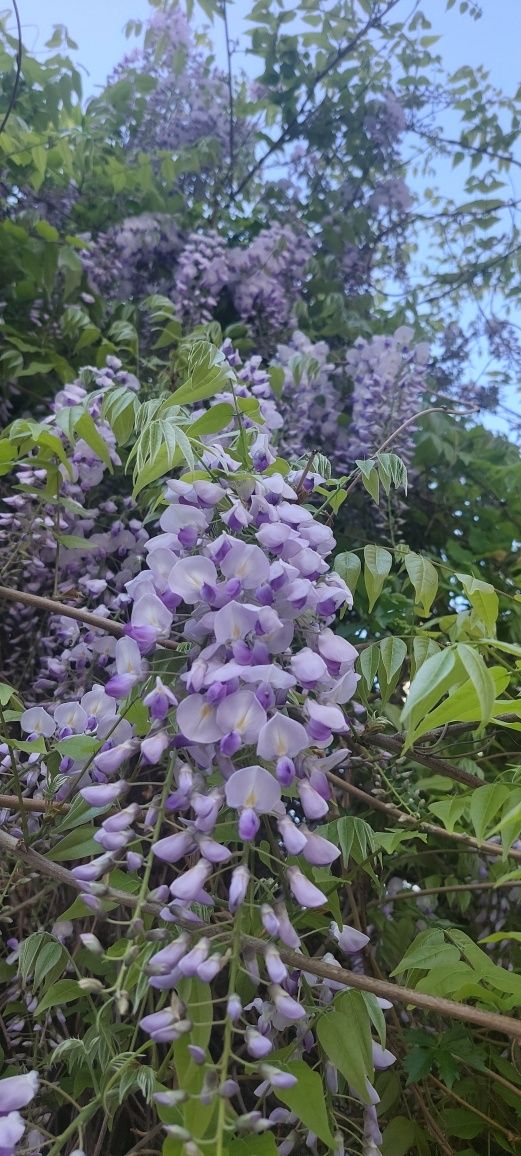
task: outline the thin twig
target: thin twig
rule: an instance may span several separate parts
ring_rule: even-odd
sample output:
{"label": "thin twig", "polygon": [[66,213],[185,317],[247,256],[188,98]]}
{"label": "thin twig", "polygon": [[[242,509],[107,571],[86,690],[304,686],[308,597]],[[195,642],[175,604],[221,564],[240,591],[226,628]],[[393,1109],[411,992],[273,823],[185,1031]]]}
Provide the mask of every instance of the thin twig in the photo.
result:
{"label": "thin twig", "polygon": [[[462,769],[453,766],[447,761],[430,754],[423,749],[415,746],[405,753],[414,761],[437,773],[473,788],[478,788],[484,785],[482,780],[476,776]],[[369,732],[363,735],[363,741],[389,753],[396,754],[398,758],[404,753],[403,745],[399,739],[381,734]]]}
{"label": "thin twig", "polygon": [[[371,456],[374,457],[381,453],[398,437],[401,432],[422,417],[435,412],[441,412],[449,415],[458,416],[465,416],[477,412],[476,407],[456,410],[445,406],[438,406],[436,407],[428,407],[414,414],[406,420],[396,429],[391,433]],[[346,496],[356,487],[362,476],[362,470],[357,470],[351,482],[347,487],[345,492]]]}
{"label": "thin twig", "polygon": [[[50,613],[68,617],[120,638],[125,636],[125,629],[122,624],[84,610],[53,599],[36,595],[10,587],[0,586],[0,599],[22,603]],[[156,644],[178,652],[178,644],[167,638],[159,637]]]}
{"label": "thin twig", "polygon": [[501,888],[512,888],[516,886],[515,881],[510,880],[504,881],[500,881],[494,882],[490,881],[478,882],[473,882],[435,887],[422,889],[412,889],[401,891],[393,895],[385,895],[377,902],[384,904],[391,903],[405,899],[421,899],[426,896],[474,891],[495,890]]}
{"label": "thin twig", "polygon": [[401,810],[393,804],[387,803],[375,796],[369,794],[331,772],[326,772],[328,780],[337,788],[357,799],[366,806],[380,811],[401,824],[415,827],[418,831],[430,834],[436,837],[445,838],[473,848],[485,855],[498,856],[506,856],[521,862],[521,852],[511,848],[507,851],[500,845],[487,842],[462,833],[448,831],[443,828],[422,820]]}
{"label": "thin twig", "polygon": [[43,813],[49,811],[65,811],[69,809],[70,804],[58,801],[35,798],[18,797],[18,795],[0,794],[0,808],[4,808],[19,812],[25,810],[38,813]]}

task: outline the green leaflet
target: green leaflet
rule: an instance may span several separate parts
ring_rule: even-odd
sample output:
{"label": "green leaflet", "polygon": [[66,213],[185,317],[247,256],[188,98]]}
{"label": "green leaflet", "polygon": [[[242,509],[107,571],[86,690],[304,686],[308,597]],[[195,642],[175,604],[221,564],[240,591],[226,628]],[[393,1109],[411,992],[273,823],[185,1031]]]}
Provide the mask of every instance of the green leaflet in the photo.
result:
{"label": "green leaflet", "polygon": [[355,591],[361,571],[361,560],[357,554],[348,551],[337,555],[334,561],[334,569],[346,583],[353,594]]}
{"label": "green leaflet", "polygon": [[372,1083],[374,1076],[369,1012],[360,992],[348,991],[337,996],[334,1002],[333,1010],[320,1016],[317,1023],[317,1037],[327,1057],[341,1073],[365,1103],[370,1103],[367,1087],[367,1081]]}
{"label": "green leaflet", "polygon": [[411,552],[404,558],[404,564],[411,582],[414,588],[416,601],[422,608],[425,614],[429,613],[438,589],[438,573],[430,561],[420,555]]}
{"label": "green leaflet", "polygon": [[[319,1074],[312,1070],[304,1061],[296,1061],[288,1063],[279,1062],[278,1066],[284,1070],[293,1074],[297,1077],[297,1084],[287,1089],[278,1088],[274,1090],[277,1097],[294,1112],[305,1127],[315,1133],[326,1145],[333,1146],[333,1139],[330,1128],[322,1080]],[[319,1024],[326,1018],[321,1017]]]}
{"label": "green leaflet", "polygon": [[392,555],[388,550],[374,544],[369,544],[364,547],[364,580],[369,602],[369,610],[372,610],[382,590],[385,580],[391,569],[392,563]]}

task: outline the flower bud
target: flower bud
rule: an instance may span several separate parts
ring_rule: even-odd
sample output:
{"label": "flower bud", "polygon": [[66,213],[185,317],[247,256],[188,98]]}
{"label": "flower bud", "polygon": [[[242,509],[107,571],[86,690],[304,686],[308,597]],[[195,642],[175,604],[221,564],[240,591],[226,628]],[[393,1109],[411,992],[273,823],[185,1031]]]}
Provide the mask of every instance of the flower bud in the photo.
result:
{"label": "flower bud", "polygon": [[98,979],[87,977],[79,979],[78,986],[81,991],[93,994],[99,994],[105,990],[103,982],[102,984]]}

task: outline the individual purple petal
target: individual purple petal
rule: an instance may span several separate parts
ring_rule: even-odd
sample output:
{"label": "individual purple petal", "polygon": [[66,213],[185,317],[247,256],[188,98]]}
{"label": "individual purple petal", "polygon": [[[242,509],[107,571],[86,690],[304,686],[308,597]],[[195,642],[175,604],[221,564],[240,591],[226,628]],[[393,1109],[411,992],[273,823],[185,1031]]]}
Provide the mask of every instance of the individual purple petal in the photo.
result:
{"label": "individual purple petal", "polygon": [[204,697],[200,694],[193,694],[182,700],[177,709],[177,724],[183,736],[191,742],[206,743],[212,743],[221,739],[222,731],[216,720],[216,710],[214,706],[207,703]]}
{"label": "individual purple petal", "polygon": [[170,744],[170,738],[166,731],[159,730],[151,734],[141,742],[141,755],[147,764],[154,765],[158,763]]}
{"label": "individual purple petal", "polygon": [[293,1021],[297,1021],[306,1017],[307,1013],[305,1007],[290,996],[279,984],[276,983],[269,986],[269,995],[277,1011],[286,1019]]}
{"label": "individual purple petal", "polygon": [[77,702],[62,703],[54,709],[54,719],[59,728],[66,728],[76,734],[83,734],[87,728],[88,716],[84,708]]}
{"label": "individual purple petal", "polygon": [[260,732],[257,747],[257,752],[260,756],[269,760],[275,760],[285,756],[293,757],[310,745],[306,730],[302,724],[278,712],[265,724]]}
{"label": "individual purple petal", "polygon": [[292,759],[286,756],[281,757],[277,761],[275,772],[276,777],[281,786],[289,787],[293,782],[295,778],[295,766]]}
{"label": "individual purple petal", "polygon": [[208,956],[210,944],[210,941],[203,936],[191,950],[181,957],[177,965],[182,975],[186,977],[195,975],[200,964],[204,962]]}
{"label": "individual purple petal", "polygon": [[295,899],[302,907],[309,908],[319,907],[327,902],[327,897],[309,880],[304,875],[299,868],[293,866],[287,869],[287,875],[290,888]]}
{"label": "individual purple petal", "polygon": [[185,830],[166,837],[152,845],[152,851],[155,856],[165,862],[170,863],[175,863],[190,853],[194,848],[196,844],[191,831]]}
{"label": "individual purple petal", "polygon": [[242,1012],[242,1004],[239,996],[235,994],[232,994],[228,997],[226,1013],[234,1024],[238,1020]]}
{"label": "individual purple petal", "polygon": [[257,741],[260,730],[266,722],[266,714],[254,694],[247,690],[240,690],[230,695],[217,705],[216,721],[223,735],[233,732],[240,735],[243,743],[249,745]]}
{"label": "individual purple petal", "polygon": [[191,903],[195,900],[198,893],[205,884],[211,874],[211,865],[202,858],[198,863],[176,879],[170,886],[170,892],[173,897],[187,903]]}
{"label": "individual purple petal", "polygon": [[327,676],[328,673],[325,661],[317,654],[307,647],[292,656],[290,664],[293,673],[302,687],[307,688],[313,688],[317,682]]}
{"label": "individual purple petal", "polygon": [[226,955],[214,954],[198,966],[196,973],[197,977],[204,982],[208,983],[212,981],[226,963]]}
{"label": "individual purple petal", "polygon": [[225,796],[227,805],[235,809],[252,808],[259,814],[270,813],[276,809],[281,800],[280,787],[273,775],[261,766],[253,765],[235,771],[225,783]]}
{"label": "individual purple petal", "polygon": [[157,595],[150,591],[144,591],[134,603],[131,616],[131,625],[135,628],[147,627],[153,631],[156,637],[169,634],[173,619],[172,614]]}
{"label": "individual purple petal", "polygon": [[105,689],[107,694],[117,700],[126,698],[129,693],[139,680],[139,676],[131,673],[117,674],[108,680]]}
{"label": "individual purple petal", "polygon": [[15,1150],[15,1146],[21,1138],[25,1130],[25,1123],[19,1112],[13,1111],[0,1118],[0,1156],[14,1156]]}
{"label": "individual purple petal", "polygon": [[355,954],[364,949],[369,942],[369,936],[347,925],[340,930],[336,922],[331,923],[331,931],[335,939],[342,951],[346,954]]}
{"label": "individual purple petal", "polygon": [[181,505],[177,503],[168,506],[161,516],[160,521],[161,529],[167,533],[179,534],[180,530],[188,527],[198,531],[202,531],[206,529],[208,524],[208,516],[204,511],[194,506],[188,505]]}
{"label": "individual purple petal", "polygon": [[261,915],[262,925],[269,935],[276,936],[279,934],[279,922],[272,907],[267,904],[263,904],[261,908]]}
{"label": "individual purple petal", "polygon": [[146,967],[147,973],[151,975],[165,975],[172,971],[179,961],[188,950],[190,941],[188,935],[182,933],[177,940],[161,949],[150,958]]}
{"label": "individual purple petal", "polygon": [[298,1081],[296,1076],[288,1072],[285,1072],[271,1065],[261,1065],[261,1074],[268,1080],[272,1087],[277,1088],[287,1089],[295,1086]]}
{"label": "individual purple petal", "polygon": [[177,699],[170,689],[164,684],[159,676],[155,680],[155,688],[143,698],[144,705],[148,707],[151,719],[159,721],[163,721],[172,706],[177,706]]}
{"label": "individual purple petal", "polygon": [[250,876],[248,869],[244,866],[238,866],[232,873],[229,890],[229,908],[233,914],[242,904],[246,896],[249,884]]}
{"label": "individual purple petal", "polygon": [[[138,1026],[145,1032],[153,1038],[157,1038],[160,1033],[162,1042],[167,1042],[176,1038],[176,1019],[172,1011],[170,1009],[153,1013],[144,1017],[139,1021]],[[165,1032],[170,1034],[164,1035]]]}
{"label": "individual purple petal", "polygon": [[232,857],[232,852],[230,848],[224,846],[217,841],[206,835],[198,836],[198,843],[201,854],[212,864],[217,864],[226,862]]}
{"label": "individual purple petal", "polygon": [[253,840],[258,832],[260,825],[260,821],[255,811],[251,808],[247,808],[241,812],[238,825],[238,834],[242,841],[249,841]]}
{"label": "individual purple petal", "polygon": [[358,651],[345,639],[337,635],[330,629],[326,628],[318,635],[318,649],[319,653],[326,663],[329,674],[333,677],[338,677],[344,674],[354,663],[358,656]]}
{"label": "individual purple petal", "polygon": [[106,851],[115,852],[122,850],[132,839],[132,834],[127,831],[117,832],[106,831],[103,827],[97,831],[93,837],[96,842]]}
{"label": "individual purple petal", "polygon": [[254,1028],[250,1027],[246,1029],[245,1040],[248,1053],[255,1059],[259,1059],[269,1055],[273,1048],[273,1043]]}
{"label": "individual purple petal", "polygon": [[125,808],[108,817],[103,820],[103,828],[108,831],[123,831],[129,828],[138,816],[139,812],[139,807],[134,803],[129,805]]}
{"label": "individual purple petal", "polygon": [[338,706],[319,703],[309,697],[306,702],[307,713],[312,722],[318,723],[328,730],[337,733],[345,733],[348,729],[343,713]]}
{"label": "individual purple petal", "polygon": [[298,855],[305,848],[307,840],[306,836],[289,816],[286,816],[278,822],[278,829],[287,852],[291,855]]}
{"label": "individual purple petal", "polygon": [[272,983],[281,984],[287,978],[288,974],[287,969],[274,945],[268,944],[265,949],[264,954],[265,963],[267,972]]}
{"label": "individual purple petal", "polygon": [[228,578],[239,578],[245,589],[254,588],[269,577],[269,562],[264,552],[257,546],[247,544],[241,541],[236,541],[220,564],[223,575]]}
{"label": "individual purple petal", "polygon": [[328,813],[329,807],[328,803],[322,797],[311,785],[307,779],[299,780],[298,787],[299,796],[303,811],[308,820],[317,820],[323,817]]}
{"label": "individual purple petal", "polygon": [[79,793],[89,806],[102,808],[109,805],[115,801],[128,790],[128,785],[124,782],[120,781],[113,784],[98,784],[82,788]]}
{"label": "individual purple petal", "polygon": [[111,854],[107,853],[96,858],[92,859],[89,863],[72,868],[72,873],[77,880],[84,882],[90,882],[99,878],[107,871],[112,864],[112,858]]}
{"label": "individual purple petal", "polygon": [[377,1071],[385,1070],[396,1062],[396,1057],[390,1050],[383,1048],[377,1041],[372,1041],[372,1051],[373,1065]]}
{"label": "individual purple petal", "polygon": [[23,712],[20,718],[20,727],[26,733],[48,737],[52,736],[56,728],[56,723],[48,712],[42,707],[35,706],[28,709]]}
{"label": "individual purple petal", "polygon": [[257,607],[232,601],[214,613],[213,625],[216,641],[220,643],[232,642],[244,638],[255,630],[259,612]]}
{"label": "individual purple petal", "polygon": [[33,1099],[38,1090],[38,1075],[34,1070],[26,1074],[12,1076],[0,1080],[0,1114],[6,1114],[24,1107]]}
{"label": "individual purple petal", "polygon": [[278,935],[282,942],[291,948],[298,949],[300,945],[300,939],[289,918],[285,904],[280,900],[275,906],[275,913],[278,923]]}
{"label": "individual purple petal", "polygon": [[306,830],[305,833],[306,842],[303,851],[304,858],[310,863],[315,866],[328,866],[337,859],[341,852],[340,848],[319,834]]}
{"label": "individual purple petal", "polygon": [[169,574],[168,581],[169,588],[181,597],[186,604],[195,604],[201,600],[203,586],[215,588],[217,581],[217,572],[214,564],[210,559],[203,556],[194,555],[178,561]]}
{"label": "individual purple petal", "polygon": [[127,740],[122,743],[104,751],[100,751],[95,757],[94,761],[96,768],[105,775],[112,775],[124,764],[135,751],[135,743],[131,740]]}

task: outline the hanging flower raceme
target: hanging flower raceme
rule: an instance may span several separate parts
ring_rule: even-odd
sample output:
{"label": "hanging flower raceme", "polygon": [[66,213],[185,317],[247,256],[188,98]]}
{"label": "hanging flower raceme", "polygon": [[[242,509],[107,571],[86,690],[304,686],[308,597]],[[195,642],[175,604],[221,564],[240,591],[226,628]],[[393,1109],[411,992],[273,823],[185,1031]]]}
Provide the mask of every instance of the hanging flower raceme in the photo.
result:
{"label": "hanging flower raceme", "polygon": [[[99,850],[71,868],[85,906],[97,915],[107,910],[113,871],[134,874],[141,905],[157,913],[150,935],[160,935],[161,945],[147,953],[142,969],[150,990],[150,1005],[138,1024],[156,1046],[171,1045],[194,1029],[183,999],[187,980],[216,985],[233,1048],[244,1060],[227,1059],[217,1082],[209,1054],[194,1041],[187,1044],[194,1064],[202,1067],[202,1103],[219,1096],[234,1101],[241,1062],[269,1095],[293,1085],[298,1077],[266,1059],[283,1049],[297,1062],[316,1048],[314,1020],[346,986],[333,980],[318,982],[285,962],[284,951],[304,952],[299,926],[306,911],[319,922],[329,908],[340,847],[327,825],[334,793],[327,774],[339,759],[332,745],[350,732],[349,704],[356,689],[356,649],[333,629],[337,611],[351,608],[351,591],[329,565],[335,538],[307,502],[319,477],[308,478],[305,498],[278,469],[269,431],[278,429],[278,416],[261,370],[253,361],[240,367],[243,381],[217,399],[234,404],[236,396],[257,390],[257,418],[246,418],[241,430],[257,465],[248,473],[237,459],[237,432],[232,423],[218,438],[203,438],[203,469],[168,479],[157,527],[145,543],[145,566],[128,574],[117,604],[129,617],[121,638],[109,639],[103,651],[104,684],[95,681],[80,696],[26,709],[20,720],[25,736],[47,748],[22,766],[35,795],[47,782],[47,764],[59,742],[58,801],[79,791],[83,803],[102,812],[92,837]],[[326,962],[339,963],[334,952],[361,952],[369,938],[340,922],[339,913]],[[272,1126],[268,1108],[241,1115],[239,1129],[260,1132]],[[132,936],[145,934],[142,916],[136,912]],[[241,972],[248,977],[250,1003],[244,1000]],[[234,350],[224,351],[233,372]]]}

